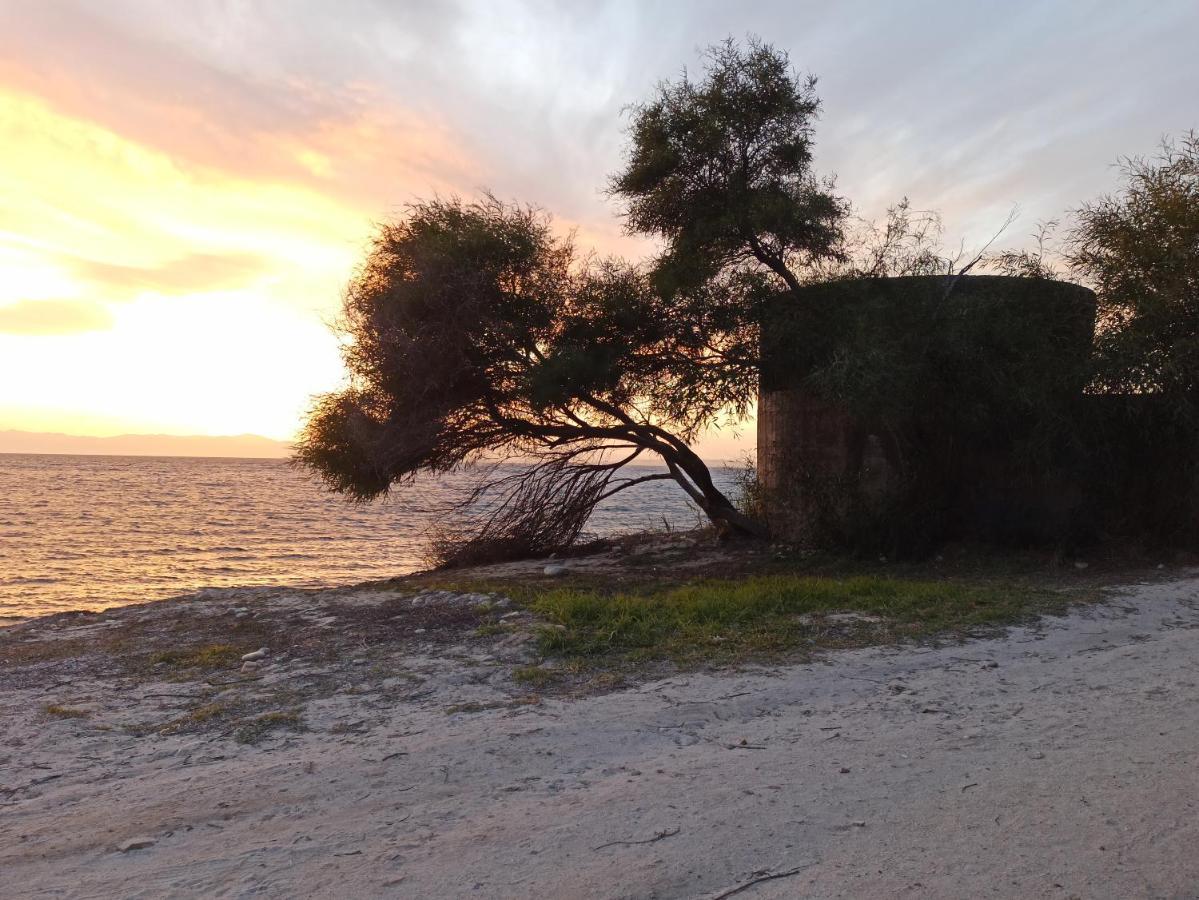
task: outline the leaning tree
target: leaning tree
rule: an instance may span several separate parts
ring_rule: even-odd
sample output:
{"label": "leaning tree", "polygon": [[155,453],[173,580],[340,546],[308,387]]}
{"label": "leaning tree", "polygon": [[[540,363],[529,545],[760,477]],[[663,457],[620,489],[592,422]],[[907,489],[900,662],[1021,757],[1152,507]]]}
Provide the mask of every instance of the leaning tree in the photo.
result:
{"label": "leaning tree", "polygon": [[[528,463],[516,479],[515,508],[519,515],[567,515],[567,539],[599,500],[636,484],[657,479],[674,479],[713,521],[747,533],[761,530],[717,489],[708,467],[688,445],[721,409],[748,403],[724,381],[708,378],[723,337],[701,321],[681,322],[639,269],[614,260],[579,259],[569,241],[555,236],[547,215],[489,198],[469,204],[453,198],[414,204],[403,218],[380,229],[368,258],[349,286],[344,302],[345,361],[350,377],[346,389],[319,398],[296,450],[300,461],[319,472],[333,490],[369,500],[422,473],[444,473],[474,459],[516,458]],[[659,458],[667,471],[624,474],[622,468],[646,454]]]}
{"label": "leaning tree", "polygon": [[[672,479],[723,531],[762,535],[763,527],[743,514],[720,490],[691,444],[706,428],[723,419],[744,419],[757,393],[757,315],[764,298],[796,286],[804,265],[834,255],[845,206],[811,172],[811,130],[818,106],[812,81],[794,74],[785,54],[754,41],[744,50],[729,41],[711,50],[703,79],[660,84],[655,100],[634,109],[627,169],[613,181],[613,193],[625,201],[628,229],[665,237],[665,252],[646,266],[579,256],[540,211],[487,198],[476,202],[438,200],[413,204],[401,218],[380,228],[368,257],[346,291],[343,322],[348,386],[317,399],[296,453],[335,490],[366,500],[422,473],[443,473],[480,459],[520,459],[524,467],[497,480],[504,496],[482,525],[483,537],[497,543],[496,555],[544,552],[571,543],[598,501],[649,480]],[[666,471],[629,473],[624,467],[646,456],[660,460]]]}

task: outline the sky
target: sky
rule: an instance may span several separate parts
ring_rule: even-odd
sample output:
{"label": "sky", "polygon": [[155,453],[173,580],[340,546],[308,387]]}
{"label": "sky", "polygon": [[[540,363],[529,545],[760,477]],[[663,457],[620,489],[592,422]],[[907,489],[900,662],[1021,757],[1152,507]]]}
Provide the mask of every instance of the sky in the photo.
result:
{"label": "sky", "polygon": [[[1153,151],[1161,137],[1199,126],[1199,4],[1193,2],[903,2],[506,2],[502,0],[187,2],[0,0],[0,428],[91,435],[130,433],[294,435],[313,394],[335,388],[343,377],[332,323],[344,288],[375,227],[414,199],[491,190],[501,197],[542,205],[582,246],[642,259],[654,245],[623,233],[619,207],[602,191],[626,150],[627,105],[648,97],[657,80],[698,68],[704,45],[753,33],[789,52],[797,70],[818,75],[823,110],[816,137],[817,166],[867,218],[907,195],[915,208],[940,210],[952,245],[980,246],[1017,204],[1020,216],[1003,239],[1006,246],[1026,245],[1038,224],[1117,186],[1116,158]],[[701,448],[710,456],[732,456],[752,445],[752,423],[737,443],[728,432],[710,435]]]}

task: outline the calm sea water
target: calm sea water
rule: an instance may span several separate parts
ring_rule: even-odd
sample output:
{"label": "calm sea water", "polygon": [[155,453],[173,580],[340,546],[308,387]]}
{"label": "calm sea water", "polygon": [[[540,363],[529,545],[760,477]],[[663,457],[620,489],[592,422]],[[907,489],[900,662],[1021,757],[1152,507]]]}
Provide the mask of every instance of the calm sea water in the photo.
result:
{"label": "calm sea water", "polygon": [[[355,505],[325,491],[311,478],[276,460],[24,455],[0,455],[0,620],[74,609],[97,609],[176,595],[206,587],[263,586],[330,586],[407,573],[423,568],[427,536],[444,514],[445,505],[468,487],[469,475],[423,482],[374,505]],[[670,482],[648,482],[609,499],[596,513],[587,530],[598,536],[664,526],[693,527],[699,518],[680,490]],[[732,472],[714,473],[727,484]]]}

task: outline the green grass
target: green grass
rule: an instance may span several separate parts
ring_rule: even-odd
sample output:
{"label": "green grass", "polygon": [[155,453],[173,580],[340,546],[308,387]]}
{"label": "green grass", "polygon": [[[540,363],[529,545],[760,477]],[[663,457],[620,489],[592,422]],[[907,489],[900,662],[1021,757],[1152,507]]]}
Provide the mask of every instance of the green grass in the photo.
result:
{"label": "green grass", "polygon": [[[1069,601],[1061,594],[1037,588],[865,576],[834,578],[790,574],[756,576],[730,580],[709,580],[657,589],[612,593],[586,589],[554,589],[532,599],[530,606],[558,626],[542,629],[538,643],[544,655],[583,657],[616,656],[632,659],[672,658],[678,661],[727,660],[813,647],[859,646],[1017,622],[1036,614],[1061,610]],[[879,617],[880,621],[829,618],[830,614],[847,612]]]}

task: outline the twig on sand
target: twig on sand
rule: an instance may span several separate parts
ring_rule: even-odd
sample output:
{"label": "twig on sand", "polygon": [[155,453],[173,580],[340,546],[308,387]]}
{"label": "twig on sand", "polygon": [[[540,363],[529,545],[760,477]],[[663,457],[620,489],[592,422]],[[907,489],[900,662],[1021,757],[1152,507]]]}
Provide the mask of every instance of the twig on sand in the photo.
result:
{"label": "twig on sand", "polygon": [[620,840],[608,842],[592,848],[594,852],[611,846],[622,845],[626,846],[648,844],[679,834],[682,828],[677,826],[672,829],[666,829],[656,832],[654,836],[650,838],[642,840]]}
{"label": "twig on sand", "polygon": [[792,876],[816,864],[814,861],[782,872],[765,872],[759,873],[754,877],[720,893],[708,896],[704,900],[722,900],[742,892],[755,885],[763,882]]}

